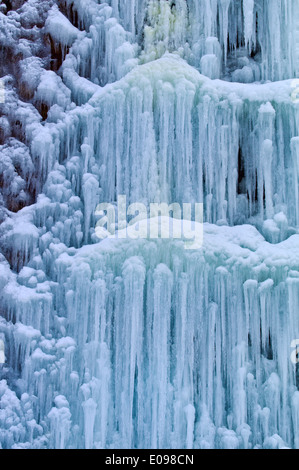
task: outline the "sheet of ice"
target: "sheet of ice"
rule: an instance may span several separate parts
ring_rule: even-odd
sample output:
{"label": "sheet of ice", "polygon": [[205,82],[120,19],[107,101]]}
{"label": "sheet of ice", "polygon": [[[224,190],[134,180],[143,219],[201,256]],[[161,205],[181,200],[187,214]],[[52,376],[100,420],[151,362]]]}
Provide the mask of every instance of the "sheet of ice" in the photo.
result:
{"label": "sheet of ice", "polygon": [[[102,4],[95,0],[31,1],[0,3],[0,76],[5,89],[5,102],[0,104],[0,448],[299,448],[298,366],[294,362],[299,331],[299,202],[298,198],[299,112],[297,96],[299,72],[298,0],[172,0],[112,0]],[[190,250],[185,238],[137,237],[150,221],[145,218],[126,229],[116,223],[116,237],[99,240],[97,204],[110,202],[115,208],[118,196],[127,196],[127,203],[204,203],[203,239]],[[170,218],[162,216],[162,228],[165,232]],[[171,227],[178,233],[181,224],[175,219]]]}

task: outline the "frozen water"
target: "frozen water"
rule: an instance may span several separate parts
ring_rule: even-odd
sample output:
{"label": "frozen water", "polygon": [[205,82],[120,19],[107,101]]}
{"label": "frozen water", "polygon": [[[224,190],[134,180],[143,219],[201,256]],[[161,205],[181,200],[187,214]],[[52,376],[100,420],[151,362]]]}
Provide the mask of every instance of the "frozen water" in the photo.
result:
{"label": "frozen water", "polygon": [[[5,89],[5,102],[0,105],[0,448],[272,448],[299,448],[299,392],[298,367],[293,359],[299,332],[299,107],[297,97],[299,70],[299,0],[113,0],[105,2],[93,0],[0,1],[0,76]],[[147,223],[146,219],[131,225],[129,240],[122,224],[113,226],[118,236],[99,241],[97,206],[102,202],[116,207],[119,195],[125,195],[128,203],[204,203],[204,238],[197,250],[187,250],[185,239],[136,239]]]}

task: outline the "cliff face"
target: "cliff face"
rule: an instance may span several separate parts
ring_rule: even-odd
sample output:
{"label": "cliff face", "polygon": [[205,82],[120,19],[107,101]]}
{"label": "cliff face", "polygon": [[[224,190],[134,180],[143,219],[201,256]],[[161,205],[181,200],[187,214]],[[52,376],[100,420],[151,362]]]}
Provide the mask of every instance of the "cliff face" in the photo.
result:
{"label": "cliff face", "polygon": [[[0,448],[299,448],[299,384],[295,350],[299,336],[299,9],[298,0],[114,0],[104,3],[92,0],[0,1],[0,296]],[[140,237],[141,220],[134,225],[135,237],[126,236],[120,223],[111,229],[119,235],[99,241],[99,203],[106,203],[113,211],[121,195],[129,203],[148,208],[151,203],[203,204],[203,244],[197,249],[187,250],[185,239]]]}

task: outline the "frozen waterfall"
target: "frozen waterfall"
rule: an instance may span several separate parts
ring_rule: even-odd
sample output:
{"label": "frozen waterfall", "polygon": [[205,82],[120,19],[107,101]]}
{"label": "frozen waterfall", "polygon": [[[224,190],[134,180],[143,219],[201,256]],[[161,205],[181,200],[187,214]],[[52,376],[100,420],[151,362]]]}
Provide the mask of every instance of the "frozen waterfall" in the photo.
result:
{"label": "frozen waterfall", "polygon": [[[299,0],[0,0],[0,449],[90,448],[105,449],[263,449],[299,448],[299,326]],[[187,250],[184,237],[127,237],[124,224],[114,220],[116,236],[100,240],[95,229],[99,221],[98,204],[105,204],[113,211],[121,194],[131,204],[147,207],[151,204],[203,204],[203,247]],[[143,223],[139,219],[131,230],[139,230]]]}

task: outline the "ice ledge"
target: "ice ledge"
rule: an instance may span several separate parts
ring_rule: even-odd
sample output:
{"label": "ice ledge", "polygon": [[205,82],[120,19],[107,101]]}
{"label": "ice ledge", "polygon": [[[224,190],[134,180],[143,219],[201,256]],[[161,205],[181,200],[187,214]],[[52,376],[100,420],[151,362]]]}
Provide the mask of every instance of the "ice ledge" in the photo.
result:
{"label": "ice ledge", "polygon": [[273,101],[279,103],[292,103],[292,95],[294,88],[294,80],[288,80],[264,83],[254,83],[248,84],[233,82],[229,82],[217,79],[213,80],[199,73],[195,68],[191,66],[177,54],[172,54],[166,53],[163,57],[152,62],[137,66],[123,78],[117,82],[105,86],[94,94],[89,103],[94,106],[97,106],[99,102],[106,93],[112,92],[121,89],[125,90],[135,85],[146,88],[149,84],[158,86],[159,82],[169,82],[174,88],[177,84],[185,82],[185,86],[192,86],[197,89],[201,88],[201,93],[207,94],[216,98],[224,97],[232,100],[236,99],[262,102]]}

